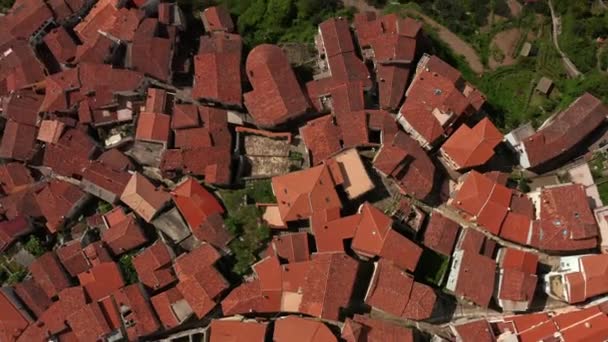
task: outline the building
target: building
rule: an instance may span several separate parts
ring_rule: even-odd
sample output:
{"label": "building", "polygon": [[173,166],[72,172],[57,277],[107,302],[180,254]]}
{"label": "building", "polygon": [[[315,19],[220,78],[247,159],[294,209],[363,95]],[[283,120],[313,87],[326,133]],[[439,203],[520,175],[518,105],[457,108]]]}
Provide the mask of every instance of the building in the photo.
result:
{"label": "building", "polygon": [[536,274],[539,256],[535,254],[511,248],[503,248],[498,251],[497,262],[499,267],[498,282],[498,291],[496,297],[499,306],[506,311],[527,311],[533,299],[538,279]]}
{"label": "building", "polygon": [[267,44],[257,45],[249,54],[246,63],[246,72],[253,89],[252,91],[244,94],[244,104],[258,127],[265,128],[273,128],[300,117],[308,111],[309,105],[307,100],[284,53],[278,46]]}
{"label": "building", "polygon": [[543,124],[537,132],[513,147],[519,154],[520,165],[537,173],[553,169],[576,154],[581,143],[597,128],[604,123],[608,112],[608,108],[599,99],[588,93],[586,93],[570,104],[568,108],[552,117]]}
{"label": "building", "polygon": [[454,253],[448,280],[445,288],[453,292],[456,296],[461,297],[479,306],[487,308],[490,304],[492,297],[496,275],[496,263],[489,257],[476,253],[472,251],[459,249]]}
{"label": "building", "polygon": [[133,250],[147,242],[148,240],[133,214],[126,215],[121,207],[117,207],[103,216],[103,220],[106,229],[102,231],[101,239],[102,239],[114,255],[117,256],[129,251]]}
{"label": "building", "polygon": [[449,137],[440,149],[441,156],[450,169],[458,171],[484,165],[494,156],[495,148],[503,141],[503,136],[488,118],[485,118],[471,128],[464,124],[459,127],[452,136]]}
{"label": "building", "polygon": [[552,80],[544,76],[538,81],[536,88],[534,90],[543,95],[544,95],[548,96],[553,88],[553,84],[554,85]]}
{"label": "building", "polygon": [[545,291],[551,296],[565,302],[572,304],[581,302],[608,292],[607,284],[608,274],[608,255],[600,254],[602,255],[586,255],[562,257],[560,261],[560,266],[558,270],[545,275]]}
{"label": "building", "polygon": [[427,247],[436,252],[446,256],[451,256],[459,234],[460,226],[455,222],[444,216],[437,211],[433,211],[430,216],[430,219],[425,230],[423,244]]}
{"label": "building", "polygon": [[120,200],[124,203],[147,222],[151,222],[158,212],[164,208],[170,200],[170,195],[162,189],[155,186],[144,176],[137,172],[135,172],[125,187],[121,195]]}
{"label": "building", "polygon": [[423,148],[430,150],[439,140],[448,136],[463,120],[479,111],[485,101],[484,95],[470,85],[464,82],[458,71],[437,57],[424,55],[416,67],[416,73],[406,93],[406,99],[399,112],[397,119],[399,123]]}
{"label": "building", "polygon": [[373,319],[366,315],[355,314],[353,318],[347,318],[341,332],[341,338],[348,342],[355,342],[363,340],[372,341],[379,340],[384,340],[392,338],[399,341],[407,342],[411,342],[415,341],[416,335],[416,331],[414,329],[395,324],[385,320]]}
{"label": "building", "polygon": [[107,202],[112,204],[117,202],[129,182],[131,175],[126,172],[118,172],[105,165],[100,162],[90,162],[84,171],[81,186],[83,190]]}

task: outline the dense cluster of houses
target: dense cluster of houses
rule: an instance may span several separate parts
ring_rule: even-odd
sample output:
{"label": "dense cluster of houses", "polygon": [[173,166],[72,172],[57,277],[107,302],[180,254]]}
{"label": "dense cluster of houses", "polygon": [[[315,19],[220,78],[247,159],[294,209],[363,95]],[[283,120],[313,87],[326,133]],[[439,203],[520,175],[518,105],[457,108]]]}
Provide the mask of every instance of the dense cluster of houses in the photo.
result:
{"label": "dense cluster of houses", "polygon": [[[200,23],[189,23],[177,3],[139,0],[19,0],[0,20],[0,113],[3,127],[0,148],[0,245],[4,261],[25,267],[24,279],[0,287],[0,341],[118,341],[182,337],[191,328],[206,341],[410,341],[432,339],[436,341],[594,341],[608,338],[608,307],[597,299],[608,293],[608,256],[597,252],[608,239],[608,213],[589,197],[589,185],[573,182],[535,188],[526,193],[512,186],[509,175],[494,168],[495,161],[513,154],[521,170],[538,173],[555,169],[571,159],[592,134],[607,123],[608,106],[586,93],[537,129],[526,125],[504,136],[483,111],[485,96],[442,59],[424,52],[428,43],[419,21],[390,14],[358,13],[353,20],[334,18],[321,22],[315,42],[317,52],[314,79],[303,85],[282,47],[265,43],[247,51],[227,9],[213,6],[200,12]],[[241,238],[224,222],[230,213],[213,189],[256,178],[268,179],[277,202],[256,204],[260,212],[258,225],[272,231],[268,244],[260,247],[250,275],[238,280],[230,271],[231,242]],[[455,322],[442,332],[413,327],[412,321],[435,323],[446,319],[446,301],[505,312],[496,318]],[[54,246],[36,257],[24,247],[24,240],[33,233]],[[569,309],[562,312],[547,312],[532,303],[543,293]],[[432,254],[446,265],[435,282],[423,276]],[[194,43],[187,39],[190,25],[202,25],[205,33]]]}

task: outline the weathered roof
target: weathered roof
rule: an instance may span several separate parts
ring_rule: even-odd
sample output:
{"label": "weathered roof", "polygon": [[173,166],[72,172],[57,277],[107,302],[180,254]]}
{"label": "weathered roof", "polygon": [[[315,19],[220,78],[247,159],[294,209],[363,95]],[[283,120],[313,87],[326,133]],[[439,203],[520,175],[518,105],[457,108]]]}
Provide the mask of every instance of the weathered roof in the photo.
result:
{"label": "weathered roof", "polygon": [[494,154],[494,149],[502,141],[503,136],[487,117],[483,119],[472,128],[465,125],[460,126],[452,136],[442,145],[441,149],[456,165],[460,169],[478,166],[485,164]]}

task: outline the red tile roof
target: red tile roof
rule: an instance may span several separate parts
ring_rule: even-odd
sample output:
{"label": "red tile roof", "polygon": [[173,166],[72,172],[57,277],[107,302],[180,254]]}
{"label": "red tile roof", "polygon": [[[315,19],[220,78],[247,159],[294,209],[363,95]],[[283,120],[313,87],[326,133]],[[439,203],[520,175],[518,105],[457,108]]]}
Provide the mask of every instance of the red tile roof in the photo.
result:
{"label": "red tile roof", "polygon": [[313,165],[318,164],[329,158],[342,149],[340,138],[342,133],[341,128],[336,125],[332,116],[328,115],[307,122],[306,125],[300,128],[300,132],[307,149],[311,155],[311,161]]}
{"label": "red tile roof", "polygon": [[111,225],[109,229],[105,230],[102,234],[102,239],[108,246],[114,255],[120,255],[136,248],[148,241],[141,227],[132,215],[129,215],[119,222]]}
{"label": "red tile roof", "polygon": [[[120,197],[131,177],[130,173],[124,172],[118,172],[99,162],[90,162],[88,166],[83,173],[83,180],[87,181],[99,188],[109,193],[117,199]],[[92,190],[92,194],[99,197],[100,194],[96,190]],[[90,188],[85,190],[90,191]]]}
{"label": "red tile roof", "polygon": [[184,280],[192,276],[201,271],[201,269],[214,264],[220,259],[220,254],[211,244],[200,244],[202,245],[188,253],[180,255],[175,261],[174,267],[177,277]]}
{"label": "red tile roof", "polygon": [[460,126],[456,131],[441,147],[442,151],[449,159],[455,163],[457,169],[461,169],[479,166],[484,164],[494,156],[494,149],[502,141],[503,136],[488,118],[484,118],[472,128],[465,125]]}
{"label": "red tile roof", "polygon": [[4,197],[0,197],[0,213],[3,213],[10,221],[21,217],[38,217],[42,215],[34,194],[34,189],[27,189],[9,195]]}
{"label": "red tile roof", "polygon": [[76,54],[76,44],[65,29],[61,26],[54,29],[46,35],[44,36],[43,40],[46,45],[49,49],[55,58],[59,63],[67,63],[71,61],[75,58]]}
{"label": "red tile roof", "polygon": [[377,67],[376,76],[379,81],[378,86],[380,108],[393,111],[399,108],[402,102],[404,93],[410,76],[411,71],[409,67],[398,65],[378,65]]}
{"label": "red tile roof", "polygon": [[358,214],[340,218],[339,217],[333,218],[322,212],[314,212],[311,221],[311,227],[316,243],[316,248],[318,252],[343,252],[345,248],[345,240],[352,239],[359,223],[361,219],[361,215]]}
{"label": "red tile roof", "polygon": [[219,342],[223,341],[238,342],[264,342],[267,331],[268,327],[267,323],[251,322],[244,322],[233,320],[216,320],[211,321],[209,328],[209,334],[210,342]]}
{"label": "red tile roof", "polygon": [[29,169],[24,166],[24,164],[16,162],[11,162],[4,164],[0,165],[0,188],[3,193],[8,194],[22,190],[26,189],[30,185],[34,182],[34,180],[31,175]]}
{"label": "red tile roof", "polygon": [[285,222],[304,219],[311,217],[313,213],[318,211],[341,208],[340,200],[337,195],[332,177],[326,165],[321,165],[304,170],[295,172],[275,177],[272,180],[272,187],[277,200],[282,221]]}
{"label": "red tile roof", "polygon": [[567,285],[564,290],[568,295],[568,303],[576,303],[584,301],[588,299],[608,292],[607,282],[608,272],[608,258],[604,255],[584,255],[578,260],[581,270],[578,272],[571,272],[563,274]]}
{"label": "red tile roof", "polygon": [[457,239],[460,228],[458,224],[434,210],[430,216],[430,220],[426,228],[424,235],[424,245],[434,251],[447,256],[451,256]]}
{"label": "red tile roof", "polygon": [[354,52],[354,46],[348,20],[344,18],[331,18],[319,24],[319,29],[320,35],[323,41],[324,52],[326,59],[343,53]]}
{"label": "red tile roof", "polygon": [[525,139],[522,143],[526,158],[529,163],[529,167],[536,170],[540,170],[544,167],[551,167],[550,163],[561,156],[565,157],[587,136],[604,122],[608,113],[608,108],[598,99],[589,93],[585,93],[574,101],[567,109],[559,113],[549,124],[545,126],[535,134]]}
{"label": "red tile roof", "polygon": [[13,159],[23,161],[27,161],[33,157],[37,133],[36,127],[18,123],[9,119],[6,123],[0,144],[0,158]]}
{"label": "red tile roof", "polygon": [[460,340],[464,342],[492,342],[496,340],[491,327],[487,320],[482,319],[478,320],[453,326],[452,329],[455,333],[456,337]]}
{"label": "red tile roof", "polygon": [[201,318],[210,313],[213,308],[217,305],[216,299],[223,291],[227,289],[229,285],[220,273],[212,266],[205,266],[197,273],[185,279],[180,279],[177,288],[191,307],[196,317]]}
{"label": "red tile roof", "polygon": [[160,168],[164,173],[170,173],[178,171],[184,174],[201,175],[205,177],[205,181],[210,184],[226,185],[230,183],[232,173],[231,168],[232,159],[229,150],[229,146],[215,146],[211,147],[203,147],[188,149],[176,149],[166,150],[162,157]]}
{"label": "red tile roof", "polygon": [[62,226],[66,219],[74,215],[77,208],[82,205],[87,198],[87,195],[75,185],[64,181],[57,180],[53,180],[48,183],[40,191],[36,193],[36,200],[41,211],[46,221],[46,226],[50,233],[56,233]]}
{"label": "red tile roof", "polygon": [[[407,274],[387,260],[382,259],[374,265],[376,267],[364,302],[376,309],[397,317],[402,317],[407,319],[422,320],[430,317],[437,297],[431,288],[429,292],[425,290],[426,285],[415,283],[413,277]],[[412,290],[416,287],[416,291]]]}
{"label": "red tile roof", "polygon": [[199,127],[200,123],[198,111],[196,106],[191,104],[179,104],[175,103],[173,109],[173,114],[171,117],[171,128],[175,130],[180,129],[188,128]]}
{"label": "red tile roof", "polygon": [[137,124],[137,128],[135,136],[137,140],[147,141],[161,143],[165,144],[168,143],[170,130],[170,116],[162,113],[142,112],[139,116]]}
{"label": "red tile roof", "polygon": [[0,339],[4,341],[15,341],[32,321],[31,317],[22,309],[18,302],[14,301],[8,288],[3,288],[0,291],[0,320],[2,327],[0,330]]}
{"label": "red tile roof", "polygon": [[63,176],[70,177],[80,178],[88,165],[89,157],[95,152],[96,148],[95,144],[92,138],[87,135],[85,131],[78,129],[68,129],[61,137],[57,144],[47,144],[44,155],[43,161],[43,165],[51,168],[55,172]]}
{"label": "red tile roof", "polygon": [[205,29],[207,32],[220,31],[232,32],[234,29],[234,25],[232,19],[228,10],[223,6],[213,6],[205,9],[201,12],[201,18],[204,24]]}
{"label": "red tile roof", "polygon": [[108,324],[100,306],[95,302],[82,306],[79,310],[78,310],[70,314],[67,318],[67,322],[69,325],[75,336],[76,340],[82,340],[93,339],[95,340],[102,339],[108,335],[112,330]]}
{"label": "red tile roof", "polygon": [[337,339],[329,328],[324,324],[322,322],[295,316],[289,316],[280,318],[275,321],[275,325],[273,337],[273,341],[278,342],[337,342]]}
{"label": "red tile roof", "polygon": [[242,55],[242,40],[239,35],[222,33],[215,33],[208,37],[201,37],[199,54],[194,57],[194,68],[195,72],[192,93],[193,98],[201,98],[206,100],[220,103],[225,105],[241,107],[243,99],[242,82],[242,67],[241,63]]}
{"label": "red tile roof", "polygon": [[38,126],[40,123],[40,114],[38,112],[44,97],[30,90],[21,90],[8,95],[7,99],[3,102],[2,113],[6,118],[21,124],[32,126]]}
{"label": "red tile roof", "polygon": [[87,271],[79,274],[78,277],[80,284],[84,287],[85,291],[93,301],[97,301],[109,295],[115,291],[123,287],[125,284],[123,280],[120,268],[115,262],[109,261],[111,262],[103,262],[96,265]]}
{"label": "red tile roof", "polygon": [[191,230],[197,230],[212,214],[224,214],[224,209],[214,196],[194,179],[189,177],[177,186],[171,193],[173,200],[188,224]]}
{"label": "red tile roof", "polygon": [[128,157],[119,150],[114,148],[115,149],[110,149],[103,152],[97,159],[97,160],[113,169],[117,171],[124,171],[133,169],[134,165]]}
{"label": "red tile roof", "polygon": [[413,342],[415,337],[413,329],[408,328],[383,320],[369,318],[371,317],[356,314],[353,318],[347,318],[342,333],[342,338],[349,342],[370,341],[392,341]]}
{"label": "red tile roof", "polygon": [[54,252],[47,252],[35,260],[29,267],[31,273],[34,280],[44,291],[50,299],[55,296],[61,291],[66,288],[71,284],[66,274]]}
{"label": "red tile roof", "polygon": [[56,250],[57,257],[58,257],[64,267],[72,277],[76,277],[80,273],[88,271],[91,267],[89,262],[83,252],[82,247],[80,241],[76,240],[72,240]]}
{"label": "red tile roof", "polygon": [[27,279],[23,281],[16,284],[14,289],[16,294],[30,311],[37,317],[38,317],[50,306],[52,302],[46,294],[38,284],[34,280],[30,279]]}
{"label": "red tile roof", "polygon": [[[8,91],[15,91],[22,89],[40,81],[45,77],[44,73],[44,69],[42,65],[35,56],[32,49],[28,43],[28,39],[11,40],[10,46],[6,46],[3,50],[3,54],[0,60],[2,67],[0,70],[0,85],[4,85]],[[35,23],[37,29],[41,22]],[[44,6],[44,2],[40,2],[40,5]]]}
{"label": "red tile roof", "polygon": [[310,268],[306,276],[302,289],[303,296],[300,308],[300,312],[324,319],[336,321],[339,320],[341,308],[347,307],[353,290],[358,267],[358,262],[342,253],[320,254],[313,254]]}
{"label": "red tile roof", "polygon": [[302,115],[308,110],[309,104],[284,53],[278,46],[267,44],[257,45],[249,54],[246,63],[247,74],[254,90],[244,95],[244,103],[258,126],[265,128],[277,126]]}
{"label": "red tile roof", "polygon": [[33,227],[29,221],[24,217],[18,217],[16,218],[0,222],[0,251],[4,251],[16,240],[20,237],[25,235],[33,231]]}
{"label": "red tile roof", "polygon": [[292,263],[310,260],[310,252],[308,240],[308,234],[305,232],[301,232],[297,233],[289,233],[278,236],[274,236],[269,245],[269,249],[273,255],[275,255]]}
{"label": "red tile roof", "polygon": [[151,112],[164,113],[166,112],[166,108],[167,94],[166,90],[159,88],[147,88],[147,94],[145,106],[146,111]]}
{"label": "red tile roof", "polygon": [[392,176],[397,182],[402,191],[411,195],[419,199],[425,199],[431,194],[435,179],[435,167],[429,157],[416,141],[403,132],[398,132],[392,137],[386,137],[383,145],[374,160],[374,167],[387,176]]}
{"label": "red tile roof", "polygon": [[161,328],[160,324],[149,301],[146,293],[141,284],[137,283],[125,287],[113,293],[114,300],[121,311],[124,309],[131,309],[124,314],[125,321],[132,321],[132,323],[126,327],[127,335],[129,340],[136,340],[144,336],[149,335],[157,331]]}
{"label": "red tile roof", "polygon": [[179,306],[185,301],[183,296],[177,288],[173,287],[152,297],[151,302],[159,318],[165,329],[171,329],[179,325],[183,322],[184,317],[180,317],[179,313],[177,312],[180,308],[175,309],[175,306]]}
{"label": "red tile roof", "polygon": [[173,51],[173,42],[171,38],[166,38],[155,36],[155,34],[158,29],[158,19],[154,18],[145,18],[140,24],[134,36],[131,48],[131,56],[130,60],[132,69],[162,81],[166,82],[171,80],[171,66]]}
{"label": "red tile roof", "polygon": [[480,255],[468,250],[464,250],[456,253],[461,253],[460,265],[458,271],[456,283],[454,291],[456,295],[463,297],[482,307],[488,307],[493,293],[496,274],[496,266],[495,261],[485,256]]}
{"label": "red tile roof", "polygon": [[172,269],[171,265],[173,258],[173,252],[167,245],[160,240],[158,241],[133,258],[133,265],[137,273],[141,283],[154,290],[157,290],[165,287],[174,282],[175,282],[176,278]]}
{"label": "red tile roof", "polygon": [[63,122],[56,120],[43,120],[40,125],[37,137],[38,140],[47,143],[57,143],[62,135],[65,125]]}
{"label": "red tile roof", "polygon": [[122,202],[124,203],[147,222],[150,222],[156,215],[159,211],[163,209],[170,200],[170,196],[164,189],[156,187],[146,177],[139,173],[135,172],[125,187],[120,197]]}

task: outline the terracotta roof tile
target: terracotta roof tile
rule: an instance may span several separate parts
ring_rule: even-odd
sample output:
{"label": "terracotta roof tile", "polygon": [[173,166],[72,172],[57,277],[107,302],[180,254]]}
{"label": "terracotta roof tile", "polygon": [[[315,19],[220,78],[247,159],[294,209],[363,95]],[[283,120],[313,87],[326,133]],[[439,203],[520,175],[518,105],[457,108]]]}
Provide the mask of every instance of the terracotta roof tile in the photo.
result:
{"label": "terracotta roof tile", "polygon": [[424,245],[437,252],[447,256],[451,256],[457,239],[460,228],[457,223],[440,214],[439,212],[435,211],[430,215],[430,220],[426,228],[424,239]]}
{"label": "terracotta roof tile", "polygon": [[77,240],[72,240],[56,250],[57,257],[58,257],[64,267],[72,277],[76,277],[79,274],[88,271],[91,267],[87,259],[82,250],[81,242]]}
{"label": "terracotta roof tile", "polygon": [[273,337],[273,341],[278,342],[336,342],[337,340],[331,330],[324,324],[322,322],[295,316],[286,316],[275,321],[275,325]]}
{"label": "terracotta roof tile", "polygon": [[270,244],[269,248],[280,258],[286,259],[288,262],[292,263],[310,260],[310,252],[308,240],[308,234],[305,232],[300,232],[298,233],[290,233],[278,236],[274,236]]}
{"label": "terracotta roof tile", "polygon": [[43,165],[51,168],[55,172],[63,176],[79,178],[83,175],[84,171],[88,165],[88,161],[96,149],[94,142],[91,137],[87,135],[84,131],[77,129],[69,129],[62,134],[57,144],[49,144],[46,146],[43,160]]}
{"label": "terracotta roof tile", "polygon": [[36,200],[41,211],[46,221],[46,227],[52,234],[60,229],[67,218],[75,215],[76,211],[87,199],[87,195],[76,186],[70,183],[58,180],[53,180],[38,192],[36,194]]}
{"label": "terracotta roof tile", "polygon": [[35,260],[29,267],[31,273],[34,280],[45,292],[49,298],[53,298],[55,296],[62,290],[66,288],[71,284],[66,274],[54,252],[47,252]]}
{"label": "terracotta roof tile", "polygon": [[79,282],[84,288],[89,297],[94,301],[100,300],[108,295],[121,288],[125,285],[122,276],[121,272],[118,266],[115,262],[103,262],[94,266],[89,270],[78,275]]}
{"label": "terracotta roof tile", "polygon": [[109,193],[115,201],[109,200],[109,202],[115,202],[121,195],[128,183],[131,176],[128,172],[118,172],[113,170],[101,163],[97,162],[90,162],[88,166],[83,173],[83,180],[88,182],[96,188],[94,189],[88,186],[84,189],[91,192],[94,195],[99,197],[105,195],[100,193],[98,189],[101,189],[105,192]]}
{"label": "terracotta roof tile", "polygon": [[221,31],[232,32],[234,29],[234,25],[229,12],[224,6],[213,6],[205,9],[201,14],[201,18],[203,22],[206,32]]}
{"label": "terracotta roof tile", "polygon": [[44,36],[43,40],[46,45],[49,49],[55,58],[59,63],[67,63],[71,61],[75,58],[76,54],[76,44],[65,29],[61,26],[54,29],[46,35]]}
{"label": "terracotta roof tile", "polygon": [[26,189],[30,185],[34,182],[29,170],[25,166],[24,164],[17,162],[11,162],[4,164],[0,165],[0,188],[3,193],[7,194],[15,192]]}
{"label": "terracotta roof tile", "polygon": [[461,256],[456,283],[454,291],[457,295],[465,298],[482,307],[488,307],[491,299],[494,288],[496,265],[494,260],[482,255],[477,254],[469,250],[457,251]]}
{"label": "terracotta roof tile", "polygon": [[0,144],[0,158],[14,159],[22,161],[27,161],[33,157],[37,133],[36,127],[18,123],[14,121],[10,120],[6,123]]}
{"label": "terracotta roof tile", "polygon": [[277,46],[266,44],[256,46],[249,54],[246,63],[247,74],[254,90],[244,95],[244,103],[258,126],[263,127],[273,127],[299,117],[307,111],[309,106],[308,102],[283,51]]}
{"label": "terracotta roof tile", "polygon": [[[358,326],[361,328],[349,329],[342,332],[342,337],[346,339],[349,342],[361,341],[361,339],[369,341],[393,341],[414,342],[414,330],[382,320],[377,319],[373,319],[367,316],[359,315],[355,315],[352,319],[348,318],[346,321],[346,325],[353,327]],[[357,331],[358,339],[354,336],[345,333],[353,330]]]}
{"label": "terracotta roof tile", "polygon": [[95,301],[82,307],[78,310],[72,313],[67,317],[67,321],[77,340],[97,339],[101,339],[103,338],[112,331],[107,322],[99,305]]}
{"label": "terracotta roof tile", "polygon": [[188,303],[197,317],[201,318],[207,315],[217,304],[216,299],[223,291],[227,289],[229,284],[217,270],[211,264],[203,267],[195,274],[184,279],[180,277],[180,281],[177,286],[178,289]]}
{"label": "terracotta roof tile", "polygon": [[40,123],[40,115],[38,111],[43,101],[43,97],[30,90],[21,90],[8,95],[8,98],[4,101],[2,111],[3,116],[18,123],[33,126],[38,126]]}
{"label": "terracotta roof tile", "polygon": [[25,189],[0,198],[0,213],[3,213],[10,221],[21,217],[38,217],[42,215],[34,194],[34,189]]}
{"label": "terracotta roof tile", "polygon": [[43,120],[40,125],[40,128],[38,132],[37,139],[40,141],[48,143],[57,143],[62,135],[65,125],[63,122],[56,120]]}
{"label": "terracotta roof tile", "polygon": [[129,340],[136,340],[141,337],[152,334],[160,329],[160,325],[143,288],[140,284],[136,283],[122,288],[113,294],[114,299],[118,306],[130,309],[124,318],[126,321],[132,320],[134,324],[131,325],[126,328],[127,334]]}
{"label": "terracotta roof tile", "polygon": [[212,265],[219,260],[220,256],[219,252],[209,244],[202,244],[201,246],[193,250],[189,253],[180,255],[175,261],[174,266],[177,277],[181,280],[184,280],[189,278],[200,272],[202,269]]}
{"label": "terracotta roof tile", "polygon": [[117,171],[124,171],[133,169],[134,165],[128,157],[123,153],[119,150],[114,148],[115,149],[110,149],[103,152],[97,159],[97,160],[113,169]]}
{"label": "terracotta roof tile", "polygon": [[348,20],[344,18],[331,18],[319,24],[319,30],[323,43],[324,51],[326,58],[345,53],[354,52],[354,46]]}
{"label": "terracotta roof tile", "polygon": [[494,154],[495,147],[502,141],[503,136],[487,117],[471,128],[465,125],[460,126],[456,131],[441,147],[442,151],[449,159],[455,163],[457,169],[469,168],[479,166],[485,164]]}
{"label": "terracotta roof tile", "polygon": [[249,322],[244,322],[229,320],[212,320],[209,327],[210,331],[210,341],[220,341],[243,342],[264,342],[267,331],[268,327],[267,323]]}
{"label": "terracotta roof tile", "polygon": [[159,240],[133,258],[133,264],[140,280],[143,284],[152,289],[157,290],[165,287],[174,282],[176,278],[171,268],[171,264],[174,256],[172,250],[166,244]]}
{"label": "terracotta roof tile", "polygon": [[559,113],[552,121],[552,122],[544,127],[535,134],[521,142],[531,169],[540,169],[544,167],[551,166],[550,163],[561,156],[565,156],[571,152],[582,140],[604,122],[608,113],[608,109],[601,101],[589,93],[585,93],[574,101],[567,109]]}
{"label": "terracotta roof tile", "polygon": [[111,225],[107,230],[103,231],[102,235],[102,239],[110,249],[114,255],[120,255],[136,248],[148,241],[141,227],[137,222],[133,215],[124,216],[124,219]]}
{"label": "terracotta roof tile", "polygon": [[366,303],[376,309],[397,317],[402,316],[409,301],[414,283],[414,278],[384,259],[380,259],[380,261],[375,264],[375,268],[365,300]]}
{"label": "terracotta roof tile", "polygon": [[198,127],[200,124],[198,111],[196,106],[191,104],[175,104],[173,108],[173,114],[171,117],[171,129],[180,129]]}
{"label": "terracotta roof tile", "polygon": [[177,186],[171,193],[173,200],[190,227],[193,231],[197,229],[213,214],[223,214],[224,210],[216,198],[193,178],[189,177]]}
{"label": "terracotta roof tile", "polygon": [[37,317],[38,317],[50,306],[52,302],[46,294],[42,289],[35,281],[31,279],[27,279],[15,285],[15,292],[19,298],[23,301],[27,308]]}
{"label": "terracotta roof tile", "polygon": [[139,116],[137,125],[136,138],[138,140],[162,143],[164,144],[168,143],[170,130],[170,116],[162,113],[142,112]]}
{"label": "terracotta roof tile", "polygon": [[301,312],[320,318],[337,321],[340,315],[340,309],[347,306],[353,289],[358,267],[358,263],[347,255],[340,253],[324,254],[313,254],[311,267],[306,277],[302,290],[303,295],[300,307]]}
{"label": "terracotta roof tile", "polygon": [[163,81],[170,81],[171,77],[171,65],[173,50],[173,42],[171,39],[155,36],[155,31],[157,31],[158,19],[152,18],[145,18],[143,20],[135,33],[131,49],[131,65],[134,70]]}
{"label": "terracotta roof tile", "polygon": [[147,222],[150,222],[156,215],[159,211],[163,209],[170,200],[170,195],[161,188],[155,187],[146,177],[139,173],[135,172],[125,187],[120,198],[123,203],[124,203]]}
{"label": "terracotta roof tile", "polygon": [[152,297],[151,302],[159,318],[165,329],[171,329],[181,324],[187,317],[182,317],[182,310],[189,311],[188,308],[182,309],[182,306],[185,301],[183,296],[177,287],[173,287]]}
{"label": "terracotta roof tile", "polygon": [[493,334],[492,329],[490,325],[487,320],[483,319],[453,326],[452,329],[456,334],[456,336],[464,342],[474,341],[485,342],[492,342],[496,340]]}

